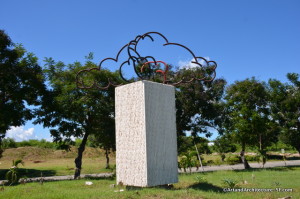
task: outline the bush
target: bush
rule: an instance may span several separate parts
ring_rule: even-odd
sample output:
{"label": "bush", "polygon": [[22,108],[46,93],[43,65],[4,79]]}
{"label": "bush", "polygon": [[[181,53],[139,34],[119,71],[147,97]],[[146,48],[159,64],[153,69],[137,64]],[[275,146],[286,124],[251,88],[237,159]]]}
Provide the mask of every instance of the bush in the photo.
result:
{"label": "bush", "polygon": [[260,155],[254,155],[256,156],[249,155],[245,155],[246,160],[249,161],[253,161],[260,162]]}
{"label": "bush", "polygon": [[296,150],[293,146],[286,144],[281,141],[276,142],[278,143],[274,143],[266,149],[269,151],[280,152],[281,152],[281,149],[285,149],[285,151],[296,151]]}
{"label": "bush", "polygon": [[58,148],[58,144],[57,144],[53,142],[49,142],[44,139],[40,140],[36,140],[33,139],[29,140],[25,140],[20,142],[16,142],[16,147],[24,147],[28,146],[32,147],[49,148],[56,149]]}
{"label": "bush", "polygon": [[196,153],[194,152],[190,152],[190,151],[186,153],[185,154],[185,155],[180,156],[178,164],[178,166],[180,169],[183,168],[185,173],[186,171],[187,167],[188,168],[191,174],[191,168],[194,167],[199,167],[198,162],[198,158],[197,160]]}
{"label": "bush", "polygon": [[6,179],[7,179],[9,184],[11,185],[17,183],[18,183],[18,182],[20,178],[18,171],[18,165],[20,164],[24,165],[24,162],[23,161],[19,159],[19,160],[14,161],[13,159],[13,163],[12,166],[6,174]]}
{"label": "bush", "polygon": [[225,160],[229,165],[233,165],[236,164],[241,163],[241,160],[239,156],[235,155],[236,156],[228,156]]}
{"label": "bush", "polygon": [[222,163],[220,159],[216,159],[215,161],[215,165],[220,166]]}
{"label": "bush", "polygon": [[237,186],[238,182],[235,180],[228,178],[226,179],[224,179],[222,180],[224,185],[229,188],[233,188]]}
{"label": "bush", "polygon": [[19,142],[17,142],[17,147],[24,147],[29,146],[33,147],[48,148],[56,148],[56,144],[52,142],[49,142],[44,139],[40,140],[36,140],[32,139],[33,140],[26,140]]}
{"label": "bush", "polygon": [[196,179],[198,183],[207,183],[207,179],[203,176],[198,176],[200,175],[196,176]]}
{"label": "bush", "polygon": [[207,163],[207,165],[214,165],[215,162],[212,160],[208,160]]}
{"label": "bush", "polygon": [[13,138],[6,138],[2,140],[2,146],[4,149],[11,148],[16,148],[17,146],[17,144]]}

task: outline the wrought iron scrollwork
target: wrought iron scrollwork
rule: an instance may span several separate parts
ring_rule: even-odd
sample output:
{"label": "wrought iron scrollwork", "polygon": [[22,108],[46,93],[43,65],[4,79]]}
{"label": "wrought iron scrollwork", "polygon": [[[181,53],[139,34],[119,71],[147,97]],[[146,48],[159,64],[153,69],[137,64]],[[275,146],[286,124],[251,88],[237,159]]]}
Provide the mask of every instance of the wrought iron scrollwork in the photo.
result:
{"label": "wrought iron scrollwork", "polygon": [[[203,57],[199,57],[194,54],[189,48],[181,44],[177,43],[173,43],[169,42],[167,38],[162,34],[158,32],[148,32],[144,34],[136,36],[135,39],[126,44],[120,49],[115,58],[109,57],[104,59],[100,62],[98,67],[94,68],[85,69],[78,72],[76,78],[78,88],[87,89],[93,88],[102,89],[107,89],[112,86],[114,87],[119,86],[125,84],[125,83],[118,84],[113,82],[111,79],[107,78],[107,84],[103,86],[99,86],[95,80],[91,85],[86,85],[81,77],[82,74],[87,73],[94,71],[100,72],[102,67],[103,63],[109,60],[111,61],[118,62],[121,52],[126,52],[128,56],[128,59],[120,64],[119,69],[119,74],[121,78],[124,82],[130,83],[134,81],[134,80],[125,78],[122,71],[124,65],[132,65],[135,73],[138,78],[136,80],[141,80],[150,79],[149,76],[142,75],[144,69],[148,64],[148,70],[152,73],[161,73],[163,77],[162,83],[171,85],[175,86],[186,83],[191,83],[197,81],[213,81],[216,76],[216,71],[217,63],[214,61],[209,61]],[[149,38],[153,43],[155,40],[154,35],[161,37],[165,42],[162,46],[178,46],[186,50],[193,58],[191,62],[196,68],[205,69],[201,74],[194,74],[189,77],[184,77],[168,79],[169,67],[165,62],[161,60],[156,60],[152,55],[143,56],[137,51],[137,47],[140,41]],[[163,64],[166,68],[163,70],[159,70],[153,71],[150,65],[155,66],[159,64]]]}

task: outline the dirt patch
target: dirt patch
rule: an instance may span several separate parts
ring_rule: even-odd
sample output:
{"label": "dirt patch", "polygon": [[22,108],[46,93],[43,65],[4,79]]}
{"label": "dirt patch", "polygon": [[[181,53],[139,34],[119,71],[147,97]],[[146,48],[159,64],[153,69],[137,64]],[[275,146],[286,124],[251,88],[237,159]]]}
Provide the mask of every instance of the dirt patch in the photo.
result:
{"label": "dirt patch", "polygon": [[45,162],[47,161],[42,161],[36,160],[38,161],[31,161],[34,163],[40,163]]}

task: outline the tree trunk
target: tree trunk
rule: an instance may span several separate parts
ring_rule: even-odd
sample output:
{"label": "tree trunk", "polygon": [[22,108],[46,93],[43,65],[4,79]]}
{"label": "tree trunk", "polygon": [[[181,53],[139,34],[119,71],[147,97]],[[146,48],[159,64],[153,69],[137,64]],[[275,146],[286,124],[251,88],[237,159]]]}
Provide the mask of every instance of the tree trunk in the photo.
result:
{"label": "tree trunk", "polygon": [[109,161],[109,149],[106,148],[105,150],[106,164],[106,169],[109,169],[110,168]]}
{"label": "tree trunk", "polygon": [[2,140],[3,140],[5,136],[5,132],[2,136],[0,133],[0,158],[2,158],[2,155],[4,151],[3,147],[4,148],[3,146],[2,148]]}
{"label": "tree trunk", "polygon": [[201,157],[199,153],[198,149],[195,143],[194,141],[194,143],[196,150],[197,154],[200,164],[201,167],[204,172],[204,169],[202,163]]}
{"label": "tree trunk", "polygon": [[244,163],[244,168],[246,169],[250,169],[251,168],[247,161],[245,157],[245,145],[243,142],[242,146],[242,150],[240,154],[243,165]]}
{"label": "tree trunk", "polygon": [[78,149],[78,155],[75,160],[75,162],[74,160],[76,168],[75,170],[74,179],[78,179],[80,176],[81,172],[82,160],[82,156],[85,149],[85,147],[89,134],[90,133],[86,132],[80,145]]}

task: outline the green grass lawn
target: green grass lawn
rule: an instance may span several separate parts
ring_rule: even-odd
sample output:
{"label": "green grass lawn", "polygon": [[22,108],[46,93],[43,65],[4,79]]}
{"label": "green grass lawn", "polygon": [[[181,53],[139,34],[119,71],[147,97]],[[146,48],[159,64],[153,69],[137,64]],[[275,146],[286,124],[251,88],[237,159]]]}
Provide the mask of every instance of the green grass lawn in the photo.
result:
{"label": "green grass lawn", "polygon": [[[300,198],[300,167],[280,167],[282,168],[262,169],[255,169],[247,171],[220,171],[200,173],[195,173],[191,175],[185,174],[179,175],[179,182],[171,189],[155,187],[156,188],[143,188],[137,189],[122,187],[111,188],[110,185],[115,183],[115,179],[85,179],[73,181],[46,182],[42,185],[38,183],[30,183],[13,186],[5,186],[4,190],[0,191],[0,198],[11,199],[38,199],[42,198],[47,199],[56,199],[60,198],[67,199],[77,199],[88,198],[92,199],[105,198],[116,198],[120,199],[125,198],[154,198],[158,199],[163,198],[183,198],[181,199],[201,198],[216,199],[220,198],[231,199],[246,199],[259,198],[270,199],[291,196],[294,198]],[[223,189],[227,187],[222,180],[229,179],[238,181],[237,188],[250,188],[273,189],[273,192],[224,192]],[[284,188],[293,189],[292,192],[277,192],[275,188]],[[85,181],[90,181],[94,184],[90,186],[85,185]],[[118,192],[121,188],[125,191]]]}
{"label": "green grass lawn", "polygon": [[[70,175],[74,175],[74,171],[75,167],[74,160],[77,154],[77,150],[74,146],[71,151],[67,152],[62,150],[56,150],[33,147],[22,147],[14,149],[6,149],[3,156],[0,160],[0,180],[5,180],[5,175],[8,170],[12,165],[12,160],[22,159],[25,162],[23,167],[20,163],[19,167],[20,177],[40,177],[42,172],[42,176],[53,176]],[[106,161],[103,150],[87,147],[84,154],[82,166],[82,174],[89,174],[96,173],[111,172],[111,170],[105,168],[105,163]],[[110,161],[111,165],[115,165],[115,155],[111,153],[110,157]]]}
{"label": "green grass lawn", "polygon": [[[42,172],[42,176],[55,176],[70,175],[74,175],[74,167],[75,167],[73,158],[68,158],[64,159],[50,159],[39,163],[35,163],[31,161],[25,160],[23,165],[25,166],[19,165],[19,172],[20,177],[40,177]],[[89,174],[96,173],[111,172],[111,169],[105,169],[105,162],[104,158],[83,158],[82,170],[82,174]],[[5,180],[5,174],[11,166],[11,161],[2,161],[2,164],[0,166],[0,180]],[[115,159],[113,158],[111,159],[113,165],[115,163]]]}

